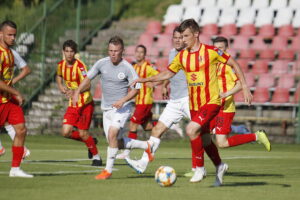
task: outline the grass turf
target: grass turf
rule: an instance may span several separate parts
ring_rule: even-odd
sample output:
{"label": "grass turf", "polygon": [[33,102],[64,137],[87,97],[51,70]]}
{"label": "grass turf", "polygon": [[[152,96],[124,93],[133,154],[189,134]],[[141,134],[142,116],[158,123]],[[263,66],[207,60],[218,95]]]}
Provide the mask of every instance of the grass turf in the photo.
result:
{"label": "grass turf", "polygon": [[[215,177],[215,169],[207,157],[205,164],[208,174],[207,178],[200,183],[189,183],[189,179],[182,175],[189,170],[191,165],[189,142],[185,140],[162,141],[154,162],[150,164],[145,174],[138,175],[121,160],[117,160],[115,164],[115,170],[111,179],[102,181],[95,180],[94,176],[99,173],[101,169],[90,166],[91,161],[87,159],[87,151],[83,143],[70,140],[57,136],[28,136],[26,144],[31,151],[31,156],[22,165],[22,169],[35,175],[34,179],[8,178],[11,155],[10,150],[11,142],[7,135],[0,135],[1,140],[7,151],[5,155],[0,158],[0,200],[21,200],[25,199],[36,200],[61,200],[103,199],[108,200],[114,199],[131,200],[140,199],[144,200],[157,199],[203,199],[208,200],[215,199],[246,200],[261,199],[265,200],[288,199],[297,199],[300,194],[299,190],[300,186],[300,145],[273,145],[272,152],[266,152],[261,144],[248,144],[232,148],[219,150],[224,161],[229,164],[229,170],[225,177],[223,186],[218,188],[212,187]],[[155,170],[162,165],[168,165],[173,167],[176,171],[178,179],[174,186],[167,188],[160,187],[154,180]],[[98,146],[102,157],[106,159],[106,149],[107,145],[104,137],[99,137],[100,142]],[[130,156],[139,158],[142,151],[134,150]]]}

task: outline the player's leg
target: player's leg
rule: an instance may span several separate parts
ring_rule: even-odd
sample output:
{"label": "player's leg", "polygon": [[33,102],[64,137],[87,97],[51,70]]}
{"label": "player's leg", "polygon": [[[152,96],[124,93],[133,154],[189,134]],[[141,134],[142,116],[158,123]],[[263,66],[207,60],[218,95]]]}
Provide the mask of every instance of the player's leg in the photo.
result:
{"label": "player's leg", "polygon": [[64,116],[63,120],[63,124],[61,132],[62,136],[63,136],[67,138],[83,142],[80,136],[79,131],[75,130],[73,130],[73,127],[76,126],[76,125],[79,120],[80,114],[79,116],[78,110],[77,108],[69,107],[68,107]]}

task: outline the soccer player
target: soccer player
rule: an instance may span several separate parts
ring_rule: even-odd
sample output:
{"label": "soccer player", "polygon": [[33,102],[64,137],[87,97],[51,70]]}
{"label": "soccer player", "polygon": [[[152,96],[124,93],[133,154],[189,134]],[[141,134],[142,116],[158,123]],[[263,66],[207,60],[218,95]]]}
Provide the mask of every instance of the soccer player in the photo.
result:
{"label": "soccer player", "polygon": [[[151,111],[153,103],[153,85],[148,83],[142,84],[138,94],[135,98],[135,109],[133,114],[131,118],[130,117],[129,132],[128,137],[132,139],[137,139],[137,129],[140,124],[145,131],[151,131],[154,125],[152,121],[152,115],[153,115]],[[133,65],[133,66],[139,77],[147,78],[155,75],[159,73],[150,63],[146,61],[146,56],[147,50],[144,45],[138,45],[135,50],[135,58],[137,63]],[[126,149],[120,154],[115,157],[118,159],[123,159],[129,156],[130,150]]]}
{"label": "soccer player", "polygon": [[[182,69],[185,73],[188,84],[189,98],[189,104],[191,116],[191,120],[186,128],[186,132],[190,139],[191,147],[196,160],[196,170],[189,182],[198,182],[202,180],[206,174],[204,166],[204,151],[202,141],[199,132],[209,133],[209,123],[217,114],[220,108],[221,103],[219,93],[219,88],[217,80],[217,72],[216,63],[221,62],[226,63],[234,68],[241,82],[245,100],[249,105],[252,100],[252,96],[246,82],[243,74],[237,62],[227,54],[215,47],[200,43],[199,38],[199,26],[195,20],[191,19],[187,19],[182,22],[179,27],[181,33],[183,37],[183,41],[187,48],[178,53],[168,68],[169,70],[149,78],[141,78],[132,83],[154,82],[168,79],[172,77]],[[158,143],[157,138],[153,141],[150,139],[153,143]]]}
{"label": "soccer player", "polygon": [[12,125],[15,130],[16,134],[13,141],[12,150],[12,166],[9,175],[11,177],[16,177],[31,178],[34,176],[24,172],[24,171],[20,169],[20,166],[24,151],[24,144],[27,130],[25,124],[24,114],[22,109],[20,105],[24,102],[24,99],[20,92],[11,86],[12,85],[14,66],[14,57],[12,52],[10,49],[14,44],[17,32],[17,26],[13,21],[7,20],[0,24],[0,111],[1,115],[0,122],[0,127],[2,126],[7,122]]}
{"label": "soccer player", "polygon": [[[75,58],[75,54],[77,53],[77,44],[72,40],[66,40],[63,45],[63,53],[65,58],[58,63],[56,79],[57,85],[59,89],[69,100],[69,105],[64,116],[63,123],[62,132],[62,136],[79,141],[84,142],[88,149],[92,155],[88,158],[92,158],[92,166],[102,166],[102,160],[99,156],[95,141],[89,134],[88,131],[91,122],[94,109],[94,105],[91,93],[89,87],[80,93],[79,98],[75,105],[72,105],[72,97],[74,90],[78,88],[79,85],[86,76],[87,72],[86,66],[80,60]],[[73,130],[75,126],[78,130]]]}
{"label": "soccer player", "polygon": [[[24,78],[29,74],[31,73],[31,71],[27,64],[24,60],[15,50],[11,49],[10,50],[12,51],[14,58],[14,63],[15,67],[22,71],[18,75],[12,79],[12,85],[16,84],[19,81]],[[6,123],[5,126],[4,126],[8,134],[13,141],[15,136],[15,131],[12,125]],[[24,149],[23,160],[26,156],[27,158],[30,154],[30,150],[24,146]],[[5,153],[5,149],[0,143],[0,156],[4,154]]]}
{"label": "soccer player", "polygon": [[116,35],[109,40],[108,47],[108,51],[109,57],[102,58],[96,62],[92,68],[88,71],[87,76],[75,91],[73,97],[73,104],[77,102],[80,92],[85,90],[90,84],[92,79],[94,79],[99,74],[101,79],[102,94],[101,107],[103,111],[103,125],[105,134],[108,142],[106,166],[104,170],[100,174],[95,177],[95,179],[107,179],[111,177],[115,158],[119,149],[141,148],[147,150],[150,160],[152,160],[151,147],[149,143],[140,142],[126,137],[122,138],[121,132],[127,120],[131,114],[132,103],[130,100],[134,98],[137,95],[140,88],[140,84],[135,84],[135,87],[131,87],[130,91],[128,91],[132,82],[138,78],[138,76],[131,64],[129,64],[126,60],[121,57],[124,50],[124,44],[122,39]]}

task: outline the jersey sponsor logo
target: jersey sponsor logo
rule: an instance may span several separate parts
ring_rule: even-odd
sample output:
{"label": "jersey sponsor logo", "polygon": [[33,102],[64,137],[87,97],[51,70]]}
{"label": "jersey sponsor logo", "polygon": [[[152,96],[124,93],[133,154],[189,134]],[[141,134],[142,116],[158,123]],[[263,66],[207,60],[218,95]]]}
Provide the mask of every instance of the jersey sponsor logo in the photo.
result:
{"label": "jersey sponsor logo", "polygon": [[200,83],[189,83],[189,86],[203,86],[205,84],[202,82],[198,82]]}
{"label": "jersey sponsor logo", "polygon": [[125,74],[122,72],[121,71],[118,75],[118,79],[123,80],[125,78]]}
{"label": "jersey sponsor logo", "polygon": [[197,75],[193,73],[191,76],[191,80],[193,81],[197,80]]}

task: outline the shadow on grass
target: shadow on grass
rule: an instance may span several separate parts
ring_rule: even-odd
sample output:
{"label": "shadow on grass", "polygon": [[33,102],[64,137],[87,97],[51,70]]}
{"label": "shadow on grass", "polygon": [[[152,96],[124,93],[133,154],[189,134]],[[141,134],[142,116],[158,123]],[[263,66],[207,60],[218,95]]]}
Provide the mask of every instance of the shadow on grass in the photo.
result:
{"label": "shadow on grass", "polygon": [[256,173],[244,172],[227,172],[226,175],[227,176],[243,177],[278,177],[282,178],[285,176],[281,174],[269,174],[265,173],[261,174]]}
{"label": "shadow on grass", "polygon": [[[287,184],[270,184],[266,182],[235,182],[233,183],[225,183],[220,187],[235,187],[240,186],[238,187],[243,186],[259,186],[272,185],[284,187],[291,187],[291,185]],[[210,186],[213,187],[215,186]]]}

